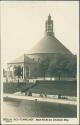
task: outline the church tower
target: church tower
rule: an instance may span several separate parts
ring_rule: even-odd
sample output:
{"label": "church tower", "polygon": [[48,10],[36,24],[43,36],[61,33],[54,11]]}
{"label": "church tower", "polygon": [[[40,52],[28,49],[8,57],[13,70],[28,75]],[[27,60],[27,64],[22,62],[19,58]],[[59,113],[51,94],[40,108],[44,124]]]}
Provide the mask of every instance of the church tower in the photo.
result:
{"label": "church tower", "polygon": [[51,20],[51,15],[49,14],[48,18],[45,23],[45,31],[47,35],[49,35],[53,36],[54,35],[53,28],[53,20]]}

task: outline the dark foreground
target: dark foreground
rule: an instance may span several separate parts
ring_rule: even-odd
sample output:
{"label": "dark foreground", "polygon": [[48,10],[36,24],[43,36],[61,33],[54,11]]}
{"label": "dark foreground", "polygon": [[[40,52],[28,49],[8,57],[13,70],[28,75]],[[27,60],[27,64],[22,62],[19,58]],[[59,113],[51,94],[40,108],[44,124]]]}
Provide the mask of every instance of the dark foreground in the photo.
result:
{"label": "dark foreground", "polygon": [[55,118],[53,117],[60,118],[72,118],[77,117],[77,108],[76,106],[68,105],[59,104],[53,103],[55,104],[51,103],[43,102],[27,101],[21,100],[22,101],[18,100],[7,100],[9,101],[4,101],[3,110],[3,116],[6,117],[51,117]]}

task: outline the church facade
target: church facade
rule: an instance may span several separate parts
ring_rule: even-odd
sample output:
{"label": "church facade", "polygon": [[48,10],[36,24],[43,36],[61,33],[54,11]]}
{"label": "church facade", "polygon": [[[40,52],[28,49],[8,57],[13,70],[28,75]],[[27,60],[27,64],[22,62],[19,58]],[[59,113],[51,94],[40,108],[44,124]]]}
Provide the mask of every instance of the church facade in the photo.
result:
{"label": "church facade", "polygon": [[[45,23],[45,34],[43,38],[39,41],[38,41],[36,45],[32,47],[33,48],[26,53],[28,54],[25,54],[15,60],[14,61],[7,64],[8,66],[7,74],[7,78],[16,79],[15,72],[14,74],[15,67],[20,66],[21,66],[22,70],[22,75],[21,79],[25,80],[31,78],[33,78],[37,68],[38,68],[39,65],[38,64],[44,59],[49,59],[47,58],[51,59],[58,58],[59,55],[69,56],[73,56],[73,54],[58,40],[55,36],[53,28],[53,20],[51,18],[50,13],[48,17],[48,18]],[[38,75],[37,77],[39,77]]]}

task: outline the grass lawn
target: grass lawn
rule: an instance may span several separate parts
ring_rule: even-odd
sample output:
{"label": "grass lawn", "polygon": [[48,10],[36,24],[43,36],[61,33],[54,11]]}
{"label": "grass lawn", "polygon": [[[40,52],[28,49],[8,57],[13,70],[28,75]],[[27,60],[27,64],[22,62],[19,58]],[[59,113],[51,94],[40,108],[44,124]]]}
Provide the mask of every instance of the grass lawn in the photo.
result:
{"label": "grass lawn", "polygon": [[[34,93],[42,93],[40,92],[45,93],[45,91],[47,95],[48,94],[56,95],[60,94],[64,96],[77,96],[77,81],[63,81],[59,80],[61,81],[38,81],[36,85],[34,87],[33,85],[35,84],[31,83],[25,83],[27,84],[23,83],[20,83],[18,86],[18,83],[4,83],[3,85],[3,89],[4,93],[12,93],[20,91],[24,91],[26,89],[27,91],[27,88],[30,88],[30,89],[29,90]],[[33,87],[31,88],[29,87]]]}
{"label": "grass lawn", "polygon": [[20,91],[21,91],[30,87],[34,84],[32,83],[25,83],[27,84],[23,83],[19,83],[21,84],[15,83],[11,82],[13,83],[4,83],[3,86],[3,92],[6,93],[14,93]]}
{"label": "grass lawn", "polygon": [[31,90],[30,88],[31,92],[37,93],[41,93],[41,92],[45,93],[46,91],[46,94],[50,94],[54,95],[59,94],[66,96],[77,96],[77,82],[75,81],[53,81],[53,83],[42,83],[36,84],[38,85],[33,88]]}

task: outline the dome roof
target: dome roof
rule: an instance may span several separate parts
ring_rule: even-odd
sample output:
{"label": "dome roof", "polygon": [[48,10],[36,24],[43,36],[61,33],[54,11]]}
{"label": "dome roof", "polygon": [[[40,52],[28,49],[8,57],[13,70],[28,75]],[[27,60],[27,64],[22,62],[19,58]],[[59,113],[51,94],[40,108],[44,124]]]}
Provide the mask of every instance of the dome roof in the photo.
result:
{"label": "dome roof", "polygon": [[34,45],[30,51],[28,51],[28,54],[32,54],[45,53],[54,53],[59,54],[57,53],[66,54],[73,54],[58,40],[55,36],[49,35],[45,35],[35,46]]}

